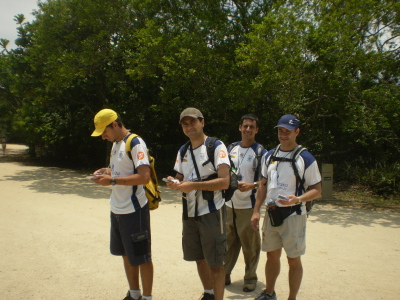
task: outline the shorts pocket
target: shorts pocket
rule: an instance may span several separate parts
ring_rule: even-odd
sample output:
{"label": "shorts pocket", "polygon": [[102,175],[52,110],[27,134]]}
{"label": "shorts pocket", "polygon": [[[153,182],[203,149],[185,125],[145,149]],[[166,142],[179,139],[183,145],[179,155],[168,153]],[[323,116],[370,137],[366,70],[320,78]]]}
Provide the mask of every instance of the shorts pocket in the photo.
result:
{"label": "shorts pocket", "polygon": [[146,231],[144,231],[139,233],[133,234],[131,236],[133,244],[134,255],[137,256],[139,256],[147,254],[149,251],[149,243],[148,232]]}

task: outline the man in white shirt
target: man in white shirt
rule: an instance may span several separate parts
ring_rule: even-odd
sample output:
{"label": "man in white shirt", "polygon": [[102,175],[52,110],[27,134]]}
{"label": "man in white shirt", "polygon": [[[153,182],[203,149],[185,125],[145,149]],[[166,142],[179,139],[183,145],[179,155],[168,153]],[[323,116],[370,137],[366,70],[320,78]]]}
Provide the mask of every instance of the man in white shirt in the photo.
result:
{"label": "man in white shirt", "polygon": [[235,167],[239,181],[238,188],[234,193],[231,200],[226,202],[227,210],[227,243],[228,249],[224,266],[226,275],[225,284],[227,285],[231,284],[231,279],[230,275],[236,263],[241,250],[245,261],[245,269],[243,291],[250,292],[256,288],[258,278],[256,273],[260,255],[261,245],[259,232],[252,229],[250,221],[252,216],[256,198],[256,193],[260,182],[261,164],[261,158],[266,152],[263,146],[255,141],[255,137],[258,132],[258,118],[253,114],[246,114],[240,119],[239,130],[241,133],[241,141],[235,142],[228,146],[229,155]]}
{"label": "man in white shirt", "polygon": [[224,144],[219,140],[213,141],[213,157],[208,157],[207,146],[211,138],[204,134],[203,128],[205,123],[203,115],[198,109],[190,107],[182,111],[179,122],[185,135],[191,140],[186,144],[178,152],[174,168],[176,176],[167,178],[176,182],[167,182],[168,187],[183,192],[183,233],[182,240],[184,259],[188,261],[196,261],[198,273],[204,289],[202,300],[223,300],[225,279],[225,274],[223,265],[226,252],[225,209],[224,200],[221,190],[227,189],[229,185],[229,162],[227,150]]}
{"label": "man in white shirt", "polygon": [[[274,157],[274,149],[270,150],[266,155],[262,170],[262,179],[258,192],[251,222],[254,230],[258,230],[260,218],[260,207],[265,201],[265,205],[272,200],[277,205],[271,205],[266,211],[262,233],[263,240],[261,249],[267,253],[267,260],[265,269],[266,283],[266,289],[254,300],[276,300],[275,285],[280,269],[280,258],[283,247],[287,256],[289,267],[289,293],[288,300],[295,300],[300,287],[303,274],[301,255],[305,254],[306,245],[305,236],[306,231],[307,211],[304,203],[318,198],[321,194],[321,178],[316,159],[305,149],[295,160],[296,168],[302,179],[298,180],[295,175],[292,158],[292,153],[298,146],[296,139],[300,132],[300,121],[294,116],[289,114],[281,117],[276,127],[278,128],[279,150]],[[275,222],[274,216],[280,216],[280,222]],[[285,200],[280,198],[284,196]]]}
{"label": "man in white shirt", "polygon": [[[110,197],[111,215],[111,227],[110,250],[113,255],[122,256],[125,270],[129,286],[129,290],[124,300],[140,299],[152,300],[153,266],[151,254],[151,240],[149,207],[144,187],[150,180],[150,172],[147,148],[145,142],[138,136],[132,139],[130,145],[132,159],[126,151],[126,141],[131,133],[125,128],[119,115],[111,109],[104,109],[97,113],[94,119],[95,129],[91,136],[98,136],[113,143],[110,159],[110,167],[95,171],[93,181],[98,184],[104,186],[112,185],[112,192]],[[139,272],[143,286],[143,295],[141,295],[139,280]]]}

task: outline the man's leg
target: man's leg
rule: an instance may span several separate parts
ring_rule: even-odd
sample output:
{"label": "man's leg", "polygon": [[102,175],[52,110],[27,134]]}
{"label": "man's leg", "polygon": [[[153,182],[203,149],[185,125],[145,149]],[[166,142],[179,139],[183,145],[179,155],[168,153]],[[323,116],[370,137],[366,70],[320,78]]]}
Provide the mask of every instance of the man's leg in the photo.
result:
{"label": "man's leg", "polygon": [[211,270],[206,261],[204,259],[202,260],[196,261],[198,273],[204,289],[209,290],[213,289],[213,284],[211,274]]}
{"label": "man's leg", "polygon": [[223,266],[212,268],[210,268],[205,260],[199,260],[201,261],[196,261],[197,265],[198,272],[204,288],[205,290],[209,290],[214,289],[214,296],[216,300],[223,300],[225,284],[225,272]]}
{"label": "man's leg", "polygon": [[131,265],[127,256],[123,256],[123,259],[126,276],[128,281],[130,291],[131,290],[140,290],[139,279],[139,266],[133,266]]}
{"label": "man's leg", "polygon": [[237,261],[241,248],[241,244],[239,239],[235,231],[234,224],[233,213],[232,208],[226,207],[227,214],[226,218],[227,238],[227,248],[228,250],[226,254],[224,267],[226,276],[230,275]]}
{"label": "man's leg", "polygon": [[269,252],[267,252],[267,260],[265,268],[266,282],[266,291],[271,295],[274,293],[276,281],[280,273],[280,258],[282,250],[283,249],[279,249]]}
{"label": "man's leg", "polygon": [[301,256],[294,258],[289,258],[288,256],[289,272],[289,296],[288,300],[295,300],[301,284],[303,274],[303,270],[301,260]]}
{"label": "man's leg", "polygon": [[257,284],[257,273],[256,273],[260,255],[261,246],[260,235],[258,231],[254,231],[251,226],[250,221],[253,211],[253,209],[243,209],[241,210],[237,210],[238,214],[237,221],[237,225],[242,246],[242,249],[245,262],[245,267],[244,284]]}
{"label": "man's leg", "polygon": [[225,283],[225,271],[223,266],[219,266],[221,267],[217,267],[211,268],[211,271],[213,283],[214,292],[215,300],[223,300],[224,295]]}
{"label": "man's leg", "polygon": [[143,295],[147,296],[151,296],[152,295],[153,277],[153,273],[154,273],[153,269],[153,265],[152,260],[141,265],[140,266],[140,272],[143,289]]}

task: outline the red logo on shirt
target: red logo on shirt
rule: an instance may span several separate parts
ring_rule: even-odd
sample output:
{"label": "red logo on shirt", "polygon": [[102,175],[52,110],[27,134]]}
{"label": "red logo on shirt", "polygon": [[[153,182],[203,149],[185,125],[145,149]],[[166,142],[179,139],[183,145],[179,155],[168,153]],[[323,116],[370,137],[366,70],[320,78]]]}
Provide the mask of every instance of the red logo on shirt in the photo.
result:
{"label": "red logo on shirt", "polygon": [[221,150],[220,153],[220,158],[225,158],[226,156],[226,155],[225,151]]}
{"label": "red logo on shirt", "polygon": [[137,157],[139,160],[145,159],[144,158],[144,153],[142,152],[138,152]]}

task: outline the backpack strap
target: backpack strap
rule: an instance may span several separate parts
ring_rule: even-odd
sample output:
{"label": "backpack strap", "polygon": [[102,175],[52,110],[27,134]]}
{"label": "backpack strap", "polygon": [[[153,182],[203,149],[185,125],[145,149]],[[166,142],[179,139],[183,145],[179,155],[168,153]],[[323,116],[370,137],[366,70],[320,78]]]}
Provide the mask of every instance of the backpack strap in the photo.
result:
{"label": "backpack strap", "polygon": [[216,137],[208,137],[208,140],[206,146],[207,153],[208,159],[201,165],[204,166],[210,162],[211,162],[215,170],[216,170],[214,162],[215,143],[218,139]]}
{"label": "backpack strap", "polygon": [[254,160],[253,161],[253,169],[255,173],[255,180],[257,180],[261,178],[261,161],[263,154],[264,147],[260,144],[259,143],[255,143],[251,146],[252,148],[256,154],[256,156]]}
{"label": "backpack strap", "polygon": [[131,144],[132,140],[136,137],[138,137],[138,135],[133,133],[129,134],[125,139],[125,148],[127,149],[125,149],[128,156],[132,161],[131,148]]}
{"label": "backpack strap", "polygon": [[185,155],[187,151],[190,144],[190,140],[188,141],[183,145],[181,147],[179,151],[180,152],[181,162],[182,162]]}
{"label": "backpack strap", "polygon": [[303,194],[304,190],[304,181],[305,183],[304,175],[304,173],[302,177],[300,176],[296,162],[301,153],[307,149],[305,148],[300,145],[296,146],[296,147],[292,152],[292,154],[290,158],[282,157],[276,157],[277,154],[280,148],[279,144],[274,150],[274,151],[271,155],[269,161],[268,159],[267,167],[267,169],[271,161],[291,162],[292,166],[296,179],[296,196],[299,195]]}
{"label": "backpack strap", "polygon": [[238,142],[231,143],[227,148],[228,154],[230,154],[231,150],[236,146],[241,143],[239,142],[241,141],[236,141]]}
{"label": "backpack strap", "polygon": [[273,148],[273,153],[271,154],[269,159],[267,163],[267,171],[269,166],[269,165],[271,162],[272,161],[277,161],[277,157],[276,156],[280,148],[280,143],[274,150]]}
{"label": "backpack strap", "polygon": [[305,148],[300,145],[299,145],[292,151],[291,161],[293,169],[296,179],[296,196],[299,195],[303,194],[304,190],[304,181],[305,183],[304,175],[304,173],[302,177],[300,177],[296,162],[301,153],[307,149]]}

